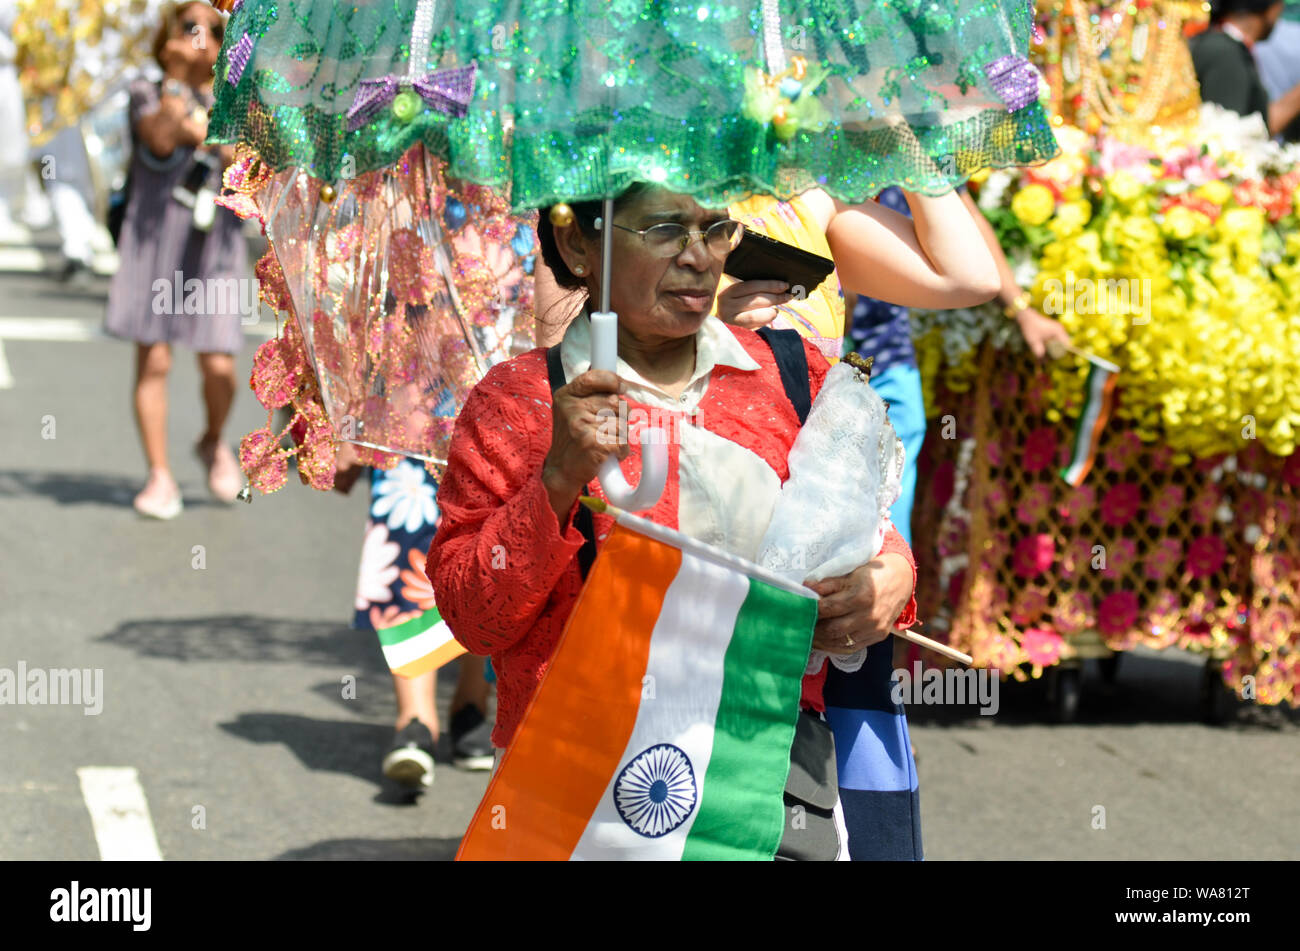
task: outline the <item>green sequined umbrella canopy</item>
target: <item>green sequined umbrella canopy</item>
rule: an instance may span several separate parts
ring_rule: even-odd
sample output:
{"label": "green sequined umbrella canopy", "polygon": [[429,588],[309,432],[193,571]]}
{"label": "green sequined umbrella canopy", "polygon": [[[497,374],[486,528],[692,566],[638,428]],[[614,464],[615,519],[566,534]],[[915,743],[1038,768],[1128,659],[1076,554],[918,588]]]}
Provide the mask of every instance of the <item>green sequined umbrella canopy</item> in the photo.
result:
{"label": "green sequined umbrella canopy", "polygon": [[614,195],[636,180],[652,181],[716,207],[756,192],[788,197],[817,184],[844,201],[858,202],[893,184],[931,195],[947,191],[982,168],[1037,163],[1058,149],[1037,96],[1037,78],[1026,59],[1032,11],[1026,0],[747,0],[739,2],[644,0],[384,0],[365,4],[334,0],[245,0],[230,18],[219,63],[209,142],[250,144],[274,168],[300,167],[327,183],[390,165],[418,140],[446,161],[449,176],[509,190],[515,209]]}

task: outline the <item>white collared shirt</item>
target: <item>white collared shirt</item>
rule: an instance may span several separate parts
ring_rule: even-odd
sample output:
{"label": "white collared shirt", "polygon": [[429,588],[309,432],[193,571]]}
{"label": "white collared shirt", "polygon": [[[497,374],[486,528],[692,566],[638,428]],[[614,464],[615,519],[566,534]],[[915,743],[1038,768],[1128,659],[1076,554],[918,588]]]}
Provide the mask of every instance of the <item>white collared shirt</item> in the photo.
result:
{"label": "white collared shirt", "polygon": [[[723,365],[754,372],[761,368],[717,316],[709,316],[696,335],[696,365],[686,388],[675,400],[619,358],[616,372],[627,384],[626,396],[651,407],[685,412],[695,417],[697,425],[674,427],[674,433],[681,440],[678,471],[679,489],[678,527],[683,533],[745,558],[755,558],[782,484],[776,472],[759,455],[706,429],[707,421],[697,416],[714,367]],[[589,317],[584,313],[572,321],[561,342],[561,361],[567,382],[590,368],[591,331]]]}

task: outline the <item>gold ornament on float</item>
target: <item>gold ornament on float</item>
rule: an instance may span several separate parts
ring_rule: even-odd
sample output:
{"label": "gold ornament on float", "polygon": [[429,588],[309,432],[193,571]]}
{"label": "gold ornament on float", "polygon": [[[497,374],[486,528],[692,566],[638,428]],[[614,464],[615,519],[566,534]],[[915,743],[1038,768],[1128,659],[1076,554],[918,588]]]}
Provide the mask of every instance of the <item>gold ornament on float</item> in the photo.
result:
{"label": "gold ornament on float", "polygon": [[1093,135],[1104,129],[1113,138],[1135,144],[1153,145],[1169,134],[1190,131],[1198,121],[1200,103],[1199,90],[1183,28],[1204,23],[1207,14],[1201,3],[1182,0],[1123,0],[1114,4],[1091,4],[1078,0],[1056,0],[1049,6],[1040,3],[1040,31],[1031,45],[1030,56],[1047,81],[1053,125],[1073,125]]}

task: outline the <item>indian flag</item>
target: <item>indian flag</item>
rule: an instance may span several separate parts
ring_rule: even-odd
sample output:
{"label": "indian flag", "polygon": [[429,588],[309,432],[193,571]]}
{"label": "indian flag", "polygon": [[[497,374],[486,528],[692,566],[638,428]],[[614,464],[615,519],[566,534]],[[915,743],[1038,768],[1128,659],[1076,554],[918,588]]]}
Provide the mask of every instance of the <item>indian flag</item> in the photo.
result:
{"label": "indian flag", "polygon": [[786,818],[783,800],[804,672],[817,614],[816,594],[748,562],[627,513],[616,512],[617,524],[603,544],[543,680],[463,840],[459,860],[771,859],[780,843]]}
{"label": "indian flag", "polygon": [[435,608],[430,608],[418,616],[398,625],[377,631],[386,661],[393,673],[406,678],[415,677],[438,668],[466,652],[464,647],[455,641],[448,626]]}
{"label": "indian flag", "polygon": [[1120,368],[1115,364],[1090,354],[1084,354],[1090,364],[1085,387],[1085,402],[1076,423],[1070,462],[1058,472],[1066,482],[1076,488],[1082,484],[1093,464],[1102,432],[1112,412],[1117,378]]}

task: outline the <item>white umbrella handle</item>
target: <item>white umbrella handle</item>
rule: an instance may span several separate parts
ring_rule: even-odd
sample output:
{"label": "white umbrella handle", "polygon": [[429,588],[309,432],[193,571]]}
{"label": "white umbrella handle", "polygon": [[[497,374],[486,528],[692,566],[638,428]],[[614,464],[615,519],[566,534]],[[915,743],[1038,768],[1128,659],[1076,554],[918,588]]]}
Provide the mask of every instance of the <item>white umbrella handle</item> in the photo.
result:
{"label": "white umbrella handle", "polygon": [[[652,507],[659,499],[666,485],[668,462],[668,448],[665,434],[662,429],[645,427],[640,433],[639,440],[642,458],[642,473],[638,485],[632,486],[626,481],[616,458],[608,457],[599,470],[599,481],[610,502],[630,512],[642,511]],[[592,368],[617,372],[617,314],[612,312],[591,313],[592,351]]]}

